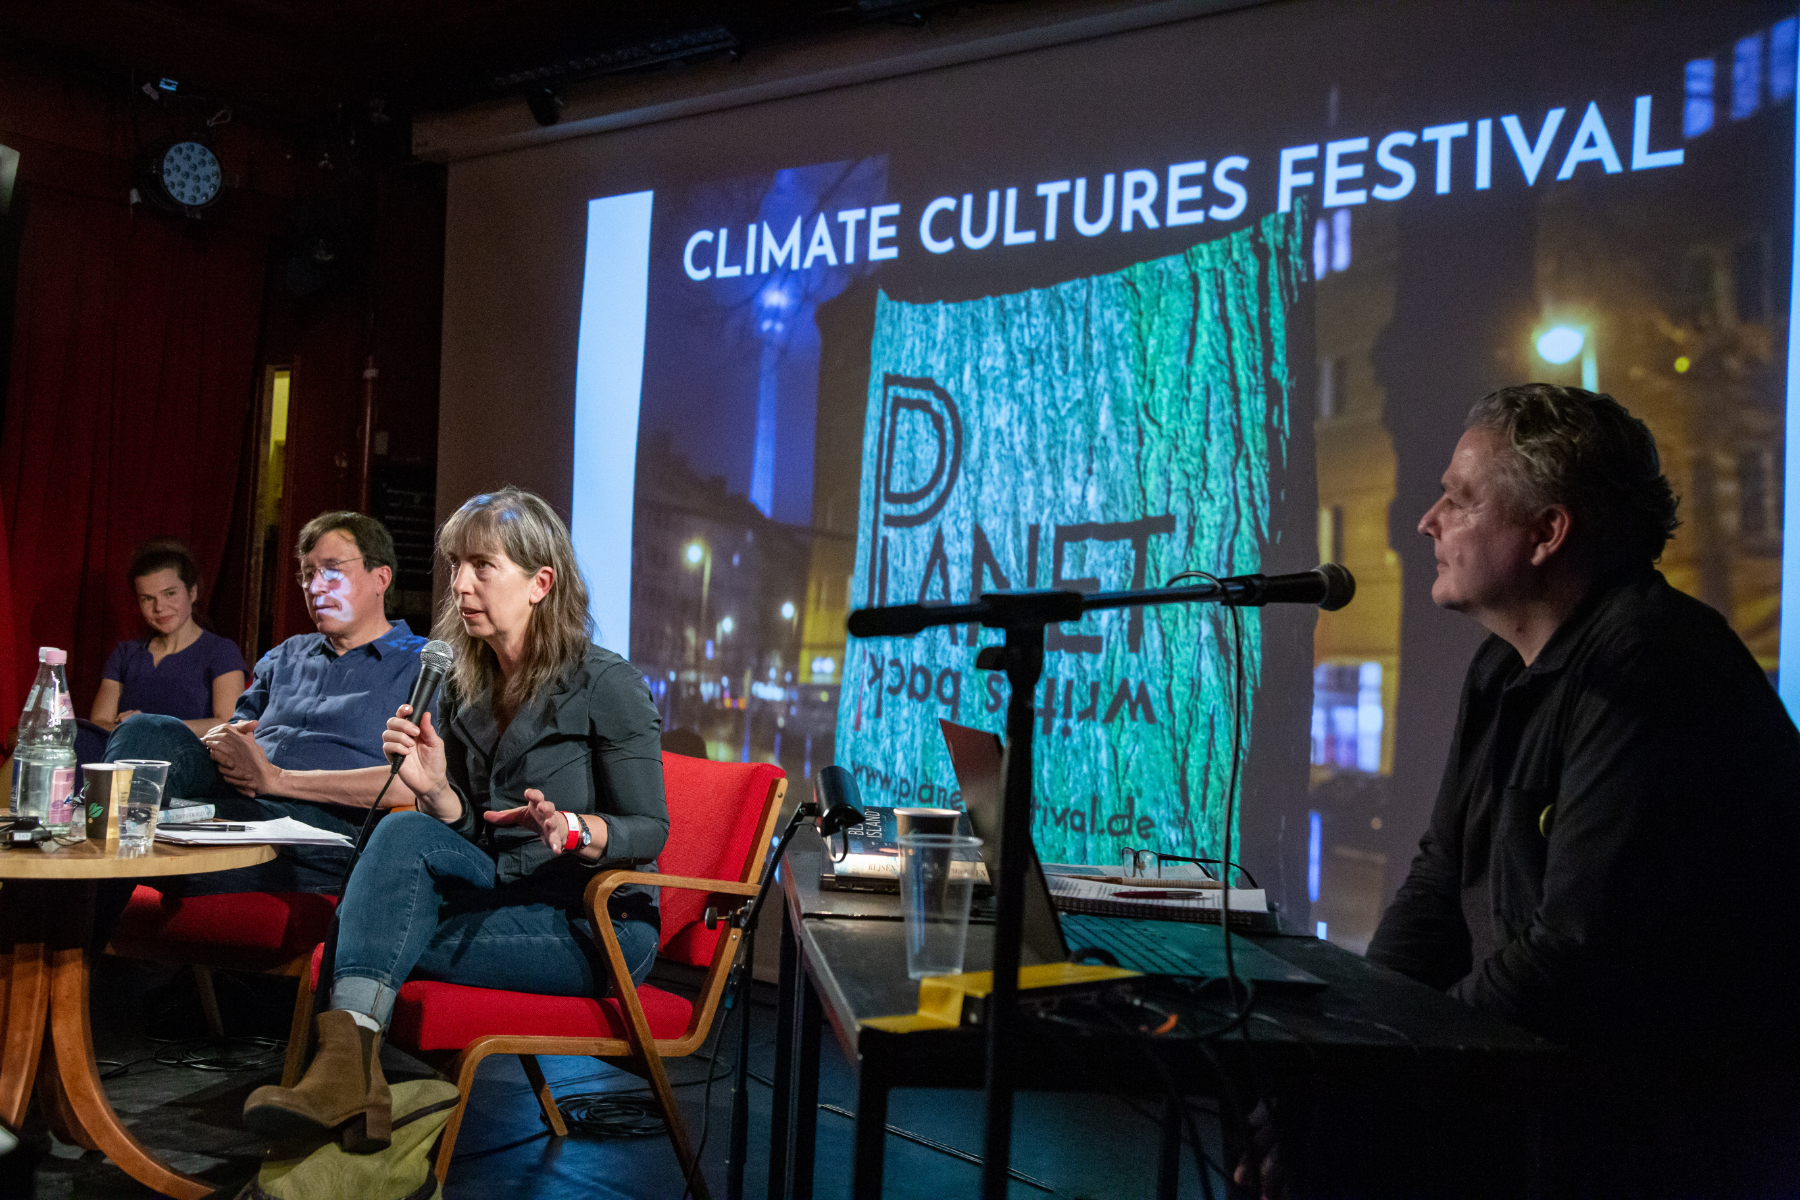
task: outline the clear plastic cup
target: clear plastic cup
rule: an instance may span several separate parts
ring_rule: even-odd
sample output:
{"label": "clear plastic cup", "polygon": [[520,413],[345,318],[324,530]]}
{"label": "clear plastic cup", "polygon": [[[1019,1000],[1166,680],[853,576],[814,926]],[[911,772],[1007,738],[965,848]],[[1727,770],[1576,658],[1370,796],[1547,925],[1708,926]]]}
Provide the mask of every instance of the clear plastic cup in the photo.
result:
{"label": "clear plastic cup", "polygon": [[900,888],[905,924],[908,974],[912,979],[959,973],[962,969],[973,885],[980,862],[978,837],[942,834],[911,834],[898,838],[901,857]]}
{"label": "clear plastic cup", "polygon": [[119,851],[122,856],[129,857],[147,854],[153,841],[162,799],[171,763],[159,760],[120,760],[118,765],[132,768],[129,794],[119,818]]}

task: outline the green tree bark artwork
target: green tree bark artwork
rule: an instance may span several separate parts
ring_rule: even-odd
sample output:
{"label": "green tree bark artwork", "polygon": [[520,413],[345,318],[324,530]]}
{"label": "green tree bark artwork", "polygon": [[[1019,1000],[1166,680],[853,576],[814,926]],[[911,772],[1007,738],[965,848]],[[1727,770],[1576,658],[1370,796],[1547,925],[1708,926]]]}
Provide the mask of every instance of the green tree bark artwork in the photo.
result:
{"label": "green tree bark artwork", "polygon": [[[909,304],[878,295],[865,428],[853,606],[968,599],[987,591],[1051,586],[1089,591],[1158,585],[1185,568],[1230,575],[1258,570],[1270,538],[1270,476],[1289,454],[1291,386],[1287,322],[1305,271],[1299,216],[1288,213],[1183,253],[1051,287],[959,303]],[[1230,772],[1234,698],[1230,613],[1213,605],[1106,611],[1050,632],[1037,712],[1033,829],[1045,860],[1114,863],[1126,845],[1216,856]],[[869,804],[956,804],[958,794],[938,719],[1003,731],[1006,679],[974,667],[978,648],[1000,634],[953,626],[910,638],[849,641],[835,757],[854,771]],[[1254,694],[1262,657],[1259,614],[1242,609],[1246,705]]]}

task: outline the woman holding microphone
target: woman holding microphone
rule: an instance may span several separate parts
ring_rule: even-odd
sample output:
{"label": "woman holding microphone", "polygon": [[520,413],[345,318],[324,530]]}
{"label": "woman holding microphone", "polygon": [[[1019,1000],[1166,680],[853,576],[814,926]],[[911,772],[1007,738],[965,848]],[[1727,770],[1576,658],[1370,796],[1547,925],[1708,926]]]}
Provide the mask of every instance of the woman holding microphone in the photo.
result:
{"label": "woman holding microphone", "polygon": [[[261,1086],[246,1100],[245,1124],[278,1139],[342,1129],[345,1149],[371,1151],[389,1144],[392,1107],[376,1054],[399,988],[410,977],[555,995],[604,995],[612,986],[583,904],[585,884],[601,866],[651,870],[668,831],[656,708],[641,674],[622,657],[592,644],[587,592],[565,526],[541,497],[510,487],[466,501],[438,533],[452,582],[433,633],[456,650],[438,729],[427,714],[416,726],[404,704],[382,739],[389,754],[405,755],[398,779],[416,798],[417,811],[394,813],[380,820],[344,892],[327,1010],[317,1018],[318,1050],[302,1082],[291,1088]],[[624,887],[614,894],[609,915],[635,982],[648,973],[659,944],[655,889]]]}

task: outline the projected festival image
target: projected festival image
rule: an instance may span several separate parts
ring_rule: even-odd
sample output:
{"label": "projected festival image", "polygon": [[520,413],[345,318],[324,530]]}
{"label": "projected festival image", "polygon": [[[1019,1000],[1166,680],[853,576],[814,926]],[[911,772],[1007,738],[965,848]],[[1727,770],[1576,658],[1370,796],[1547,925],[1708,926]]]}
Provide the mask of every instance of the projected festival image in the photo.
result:
{"label": "projected festival image", "polygon": [[[1275,12],[1117,36],[1076,64],[1065,47],[866,85],[831,117],[818,96],[780,100],[697,139],[707,152],[610,170],[589,186],[576,413],[575,539],[631,536],[630,577],[596,584],[601,633],[648,677],[665,724],[718,758],[775,760],[801,781],[833,761],[851,770],[872,805],[958,803],[939,718],[1001,732],[1006,679],[975,664],[996,632],[948,626],[908,639],[847,639],[849,610],[1026,588],[1118,589],[1157,586],[1183,570],[1224,576],[1343,562],[1357,577],[1357,600],[1342,612],[1244,610],[1240,664],[1228,610],[1207,606],[1112,610],[1050,631],[1037,697],[1034,834],[1044,860],[1116,864],[1127,847],[1215,857],[1232,780],[1244,858],[1286,910],[1361,950],[1424,825],[1474,636],[1427,601],[1432,547],[1415,531],[1470,404],[1491,388],[1531,377],[1612,392],[1649,422],[1680,495],[1684,527],[1660,566],[1673,583],[1718,607],[1773,676],[1779,660],[1786,346],[1793,219],[1795,19],[1773,8],[1642,14],[1604,57],[1543,41],[1542,5],[1464,16],[1433,5],[1342,8],[1287,39],[1282,63],[1258,59]],[[1109,62],[1105,92],[1044,85],[1096,72]],[[1241,717],[1247,745],[1234,772],[1232,730]]]}

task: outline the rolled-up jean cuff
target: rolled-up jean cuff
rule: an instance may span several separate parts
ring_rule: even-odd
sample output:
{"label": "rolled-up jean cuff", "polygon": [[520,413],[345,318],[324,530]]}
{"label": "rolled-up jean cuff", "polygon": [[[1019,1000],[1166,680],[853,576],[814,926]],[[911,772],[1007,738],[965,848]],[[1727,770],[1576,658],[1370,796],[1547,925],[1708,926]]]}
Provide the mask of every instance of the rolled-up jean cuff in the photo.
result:
{"label": "rolled-up jean cuff", "polygon": [[373,978],[351,975],[340,975],[332,984],[330,1008],[363,1013],[373,1018],[385,1029],[389,1023],[397,994],[395,989]]}

